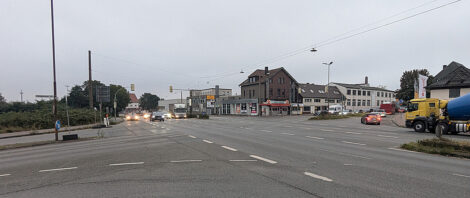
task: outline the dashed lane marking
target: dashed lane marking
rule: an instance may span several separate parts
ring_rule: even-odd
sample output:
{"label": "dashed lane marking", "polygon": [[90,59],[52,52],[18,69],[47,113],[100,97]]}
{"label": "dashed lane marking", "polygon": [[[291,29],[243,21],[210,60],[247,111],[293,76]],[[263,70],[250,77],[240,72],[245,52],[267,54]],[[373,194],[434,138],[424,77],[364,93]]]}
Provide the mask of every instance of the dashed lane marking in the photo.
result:
{"label": "dashed lane marking", "polygon": [[173,161],[169,161],[173,163],[177,163],[192,162],[200,162],[203,160],[177,160]]}
{"label": "dashed lane marking", "polygon": [[344,141],[340,141],[344,143],[358,145],[365,146],[366,144],[359,143]]}
{"label": "dashed lane marking", "polygon": [[399,137],[393,136],[380,135],[376,135],[380,137],[393,138],[397,138]]}
{"label": "dashed lane marking", "polygon": [[325,138],[311,136],[305,136],[308,138],[315,139],[322,140]]}
{"label": "dashed lane marking", "polygon": [[294,135],[296,134],[288,133],[281,133],[279,134],[288,135]]}
{"label": "dashed lane marking", "polygon": [[416,153],[418,152],[406,150],[397,148],[395,148],[391,147],[393,148],[389,148],[387,149],[393,150],[407,152],[412,153]]}
{"label": "dashed lane marking", "polygon": [[263,132],[271,133],[273,131],[267,130],[259,130]]}
{"label": "dashed lane marking", "polygon": [[456,174],[458,173],[454,173],[451,175],[462,177],[470,178],[470,176],[468,175]]}
{"label": "dashed lane marking", "polygon": [[137,165],[144,164],[144,162],[129,162],[127,163],[119,163],[109,164],[109,166],[117,166],[132,165]]}
{"label": "dashed lane marking", "polygon": [[304,172],[305,175],[318,179],[329,182],[332,182],[333,180],[329,178],[322,176],[312,173],[308,172]]}
{"label": "dashed lane marking", "polygon": [[188,135],[188,136],[188,137],[195,138],[197,137],[190,135]]}
{"label": "dashed lane marking", "polygon": [[354,164],[344,164],[344,166],[352,166]]}
{"label": "dashed lane marking", "polygon": [[276,161],[265,158],[258,156],[254,155],[250,155],[250,157],[260,160],[273,164],[274,164],[278,163]]}
{"label": "dashed lane marking", "polygon": [[221,147],[226,149],[229,150],[233,151],[237,151],[237,149],[226,146],[221,146]]}
{"label": "dashed lane marking", "polygon": [[235,162],[254,162],[258,160],[230,160],[228,161]]}
{"label": "dashed lane marking", "polygon": [[344,132],[348,134],[352,134],[359,135],[363,133],[351,132]]}
{"label": "dashed lane marking", "polygon": [[212,144],[213,142],[206,140],[202,140],[207,143]]}
{"label": "dashed lane marking", "polygon": [[326,129],[319,129],[322,131],[326,131],[330,132],[334,130]]}
{"label": "dashed lane marking", "polygon": [[0,177],[10,176],[12,174],[1,174]]}
{"label": "dashed lane marking", "polygon": [[69,167],[65,168],[61,168],[53,169],[48,169],[37,171],[40,172],[49,172],[56,171],[60,171],[69,170],[76,169],[79,167]]}

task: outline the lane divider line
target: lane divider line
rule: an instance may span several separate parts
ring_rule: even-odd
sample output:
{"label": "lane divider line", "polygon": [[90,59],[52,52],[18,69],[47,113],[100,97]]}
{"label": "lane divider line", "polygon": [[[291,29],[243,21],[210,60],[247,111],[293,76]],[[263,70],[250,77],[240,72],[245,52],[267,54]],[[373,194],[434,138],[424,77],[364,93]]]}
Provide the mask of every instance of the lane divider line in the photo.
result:
{"label": "lane divider line", "polygon": [[79,168],[77,167],[68,167],[66,168],[62,168],[52,169],[48,169],[37,171],[40,172],[48,172],[57,171],[70,170]]}
{"label": "lane divider line", "polygon": [[279,134],[290,135],[294,135],[296,134],[288,133],[281,133]]}
{"label": "lane divider line", "polygon": [[273,131],[267,130],[259,130],[263,132],[271,133]]}
{"label": "lane divider line", "polygon": [[321,131],[325,131],[330,132],[334,130],[324,129],[320,129]]}
{"label": "lane divider line", "polygon": [[188,137],[195,138],[197,137],[190,135],[188,135],[188,136]]}
{"label": "lane divider line", "polygon": [[229,150],[233,151],[237,151],[237,149],[226,146],[221,146],[221,147],[226,149]]}
{"label": "lane divider line", "polygon": [[358,145],[365,146],[366,144],[359,143],[344,141],[340,141],[344,143]]}
{"label": "lane divider line", "polygon": [[1,175],[0,176],[1,177],[10,176],[12,174],[3,174]]}
{"label": "lane divider line", "polygon": [[202,140],[207,143],[212,144],[213,142],[206,140]]}
{"label": "lane divider line", "polygon": [[376,135],[380,137],[393,138],[397,138],[399,137],[393,136],[380,135]]}
{"label": "lane divider line", "polygon": [[344,164],[344,166],[352,166],[354,164]]}
{"label": "lane divider line", "polygon": [[305,137],[313,139],[323,140],[325,138],[311,136],[305,136]]}
{"label": "lane divider line", "polygon": [[318,179],[329,182],[332,182],[333,180],[329,178],[322,176],[312,173],[308,172],[304,172],[305,175]]}
{"label": "lane divider line", "polygon": [[470,178],[470,176],[466,175],[465,175],[454,173],[451,175],[462,177]]}
{"label": "lane divider line", "polygon": [[116,166],[131,165],[137,165],[144,164],[144,162],[130,162],[128,163],[119,163],[109,164],[109,166]]}
{"label": "lane divider line", "polygon": [[276,161],[261,157],[254,155],[250,155],[250,157],[260,160],[273,164],[274,164],[278,163]]}
{"label": "lane divider line", "polygon": [[200,162],[203,160],[176,160],[172,161],[169,161],[173,163],[177,163],[192,162]]}
{"label": "lane divider line", "polygon": [[391,147],[393,148],[389,148],[387,149],[398,151],[400,151],[412,153],[418,153],[418,152],[406,150],[405,149],[395,148]]}
{"label": "lane divider line", "polygon": [[363,133],[351,132],[344,132],[348,134],[352,134],[359,135]]}
{"label": "lane divider line", "polygon": [[258,160],[230,160],[228,161],[235,162],[254,162]]}

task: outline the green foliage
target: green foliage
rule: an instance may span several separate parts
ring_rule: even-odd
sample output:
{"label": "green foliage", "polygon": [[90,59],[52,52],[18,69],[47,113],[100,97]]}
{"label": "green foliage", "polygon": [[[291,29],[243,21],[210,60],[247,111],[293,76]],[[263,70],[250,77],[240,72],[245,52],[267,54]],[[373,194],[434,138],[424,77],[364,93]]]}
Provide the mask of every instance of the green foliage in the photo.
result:
{"label": "green foliage", "polygon": [[153,110],[157,109],[158,105],[158,101],[161,99],[157,96],[149,93],[145,93],[140,97],[139,102],[139,104],[142,109],[147,110]]}
{"label": "green foliage", "polygon": [[416,142],[412,142],[401,145],[401,148],[409,150],[427,153],[434,154],[438,154],[448,156],[470,158],[470,142],[464,141],[457,141],[443,138],[439,139],[440,138],[430,139],[420,140]]}
{"label": "green foliage", "polygon": [[[427,81],[428,86],[432,81],[434,77],[431,75],[427,69],[413,69],[415,70],[405,71],[402,75],[400,81],[400,88],[397,93],[397,98],[406,101],[408,101],[414,98],[414,87],[415,81],[418,77],[418,73],[419,74],[429,77]],[[431,91],[427,90],[427,94],[429,97],[430,92]]]}
{"label": "green foliage", "polygon": [[0,92],[0,105],[2,105],[6,104],[6,100],[1,94]]}

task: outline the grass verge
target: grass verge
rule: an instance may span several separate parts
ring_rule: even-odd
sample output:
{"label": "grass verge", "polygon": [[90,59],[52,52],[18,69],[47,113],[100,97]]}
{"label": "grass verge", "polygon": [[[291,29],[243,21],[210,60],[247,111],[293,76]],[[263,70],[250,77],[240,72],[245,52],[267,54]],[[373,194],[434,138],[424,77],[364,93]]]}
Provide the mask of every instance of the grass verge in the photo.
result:
{"label": "grass verge", "polygon": [[437,154],[447,156],[466,158],[470,159],[470,142],[466,141],[458,141],[444,138],[438,139],[440,138],[435,138],[431,139],[418,140],[417,142],[412,142],[401,145],[402,149],[433,154]]}
{"label": "grass verge", "polygon": [[62,141],[53,141],[55,140],[41,141],[35,142],[21,143],[5,145],[1,145],[0,147],[0,151],[3,150],[15,149],[20,148],[24,148],[37,146],[53,144],[59,144],[71,142],[76,142],[90,140],[98,139],[100,137],[87,137],[85,138],[79,138],[78,140]]}
{"label": "grass verge", "polygon": [[343,115],[325,114],[322,114],[318,116],[315,116],[308,119],[310,120],[327,120],[342,119],[354,117],[360,117],[364,115],[363,113],[357,113],[353,114]]}

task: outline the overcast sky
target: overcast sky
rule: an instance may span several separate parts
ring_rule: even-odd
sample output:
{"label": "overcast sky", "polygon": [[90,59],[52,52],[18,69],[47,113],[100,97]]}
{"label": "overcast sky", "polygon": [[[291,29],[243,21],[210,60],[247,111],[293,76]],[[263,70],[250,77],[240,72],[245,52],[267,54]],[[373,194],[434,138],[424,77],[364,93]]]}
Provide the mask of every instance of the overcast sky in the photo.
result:
{"label": "overcast sky", "polygon": [[[449,0],[389,0],[323,1],[307,0],[303,1],[245,0],[229,1],[215,0],[211,1],[177,0],[165,1],[147,0],[57,0],[54,2],[55,20],[57,83],[59,96],[64,96],[67,85],[81,84],[88,79],[88,68],[87,51],[92,50],[93,78],[106,84],[135,85],[138,97],[146,91],[167,99],[179,97],[179,93],[169,93],[168,86],[172,85],[176,88],[201,88],[213,87],[217,84],[224,88],[232,88],[234,93],[241,93],[238,85],[255,69],[284,67],[298,82],[305,83],[325,84],[327,80],[327,69],[321,62],[333,61],[330,81],[348,83],[362,83],[366,75],[373,86],[383,85],[392,90],[399,88],[399,81],[402,71],[419,68],[427,68],[434,76],[442,69],[442,65],[455,61],[470,66],[470,2],[465,0],[373,31],[320,47],[315,54],[307,51],[276,61],[266,61],[290,52],[306,48],[346,32],[421,5],[425,5],[356,31],[360,32],[450,2]],[[50,0],[0,0],[0,92],[9,101],[20,101],[20,90],[23,90],[25,100],[34,101],[37,94],[53,94],[50,7]]]}

